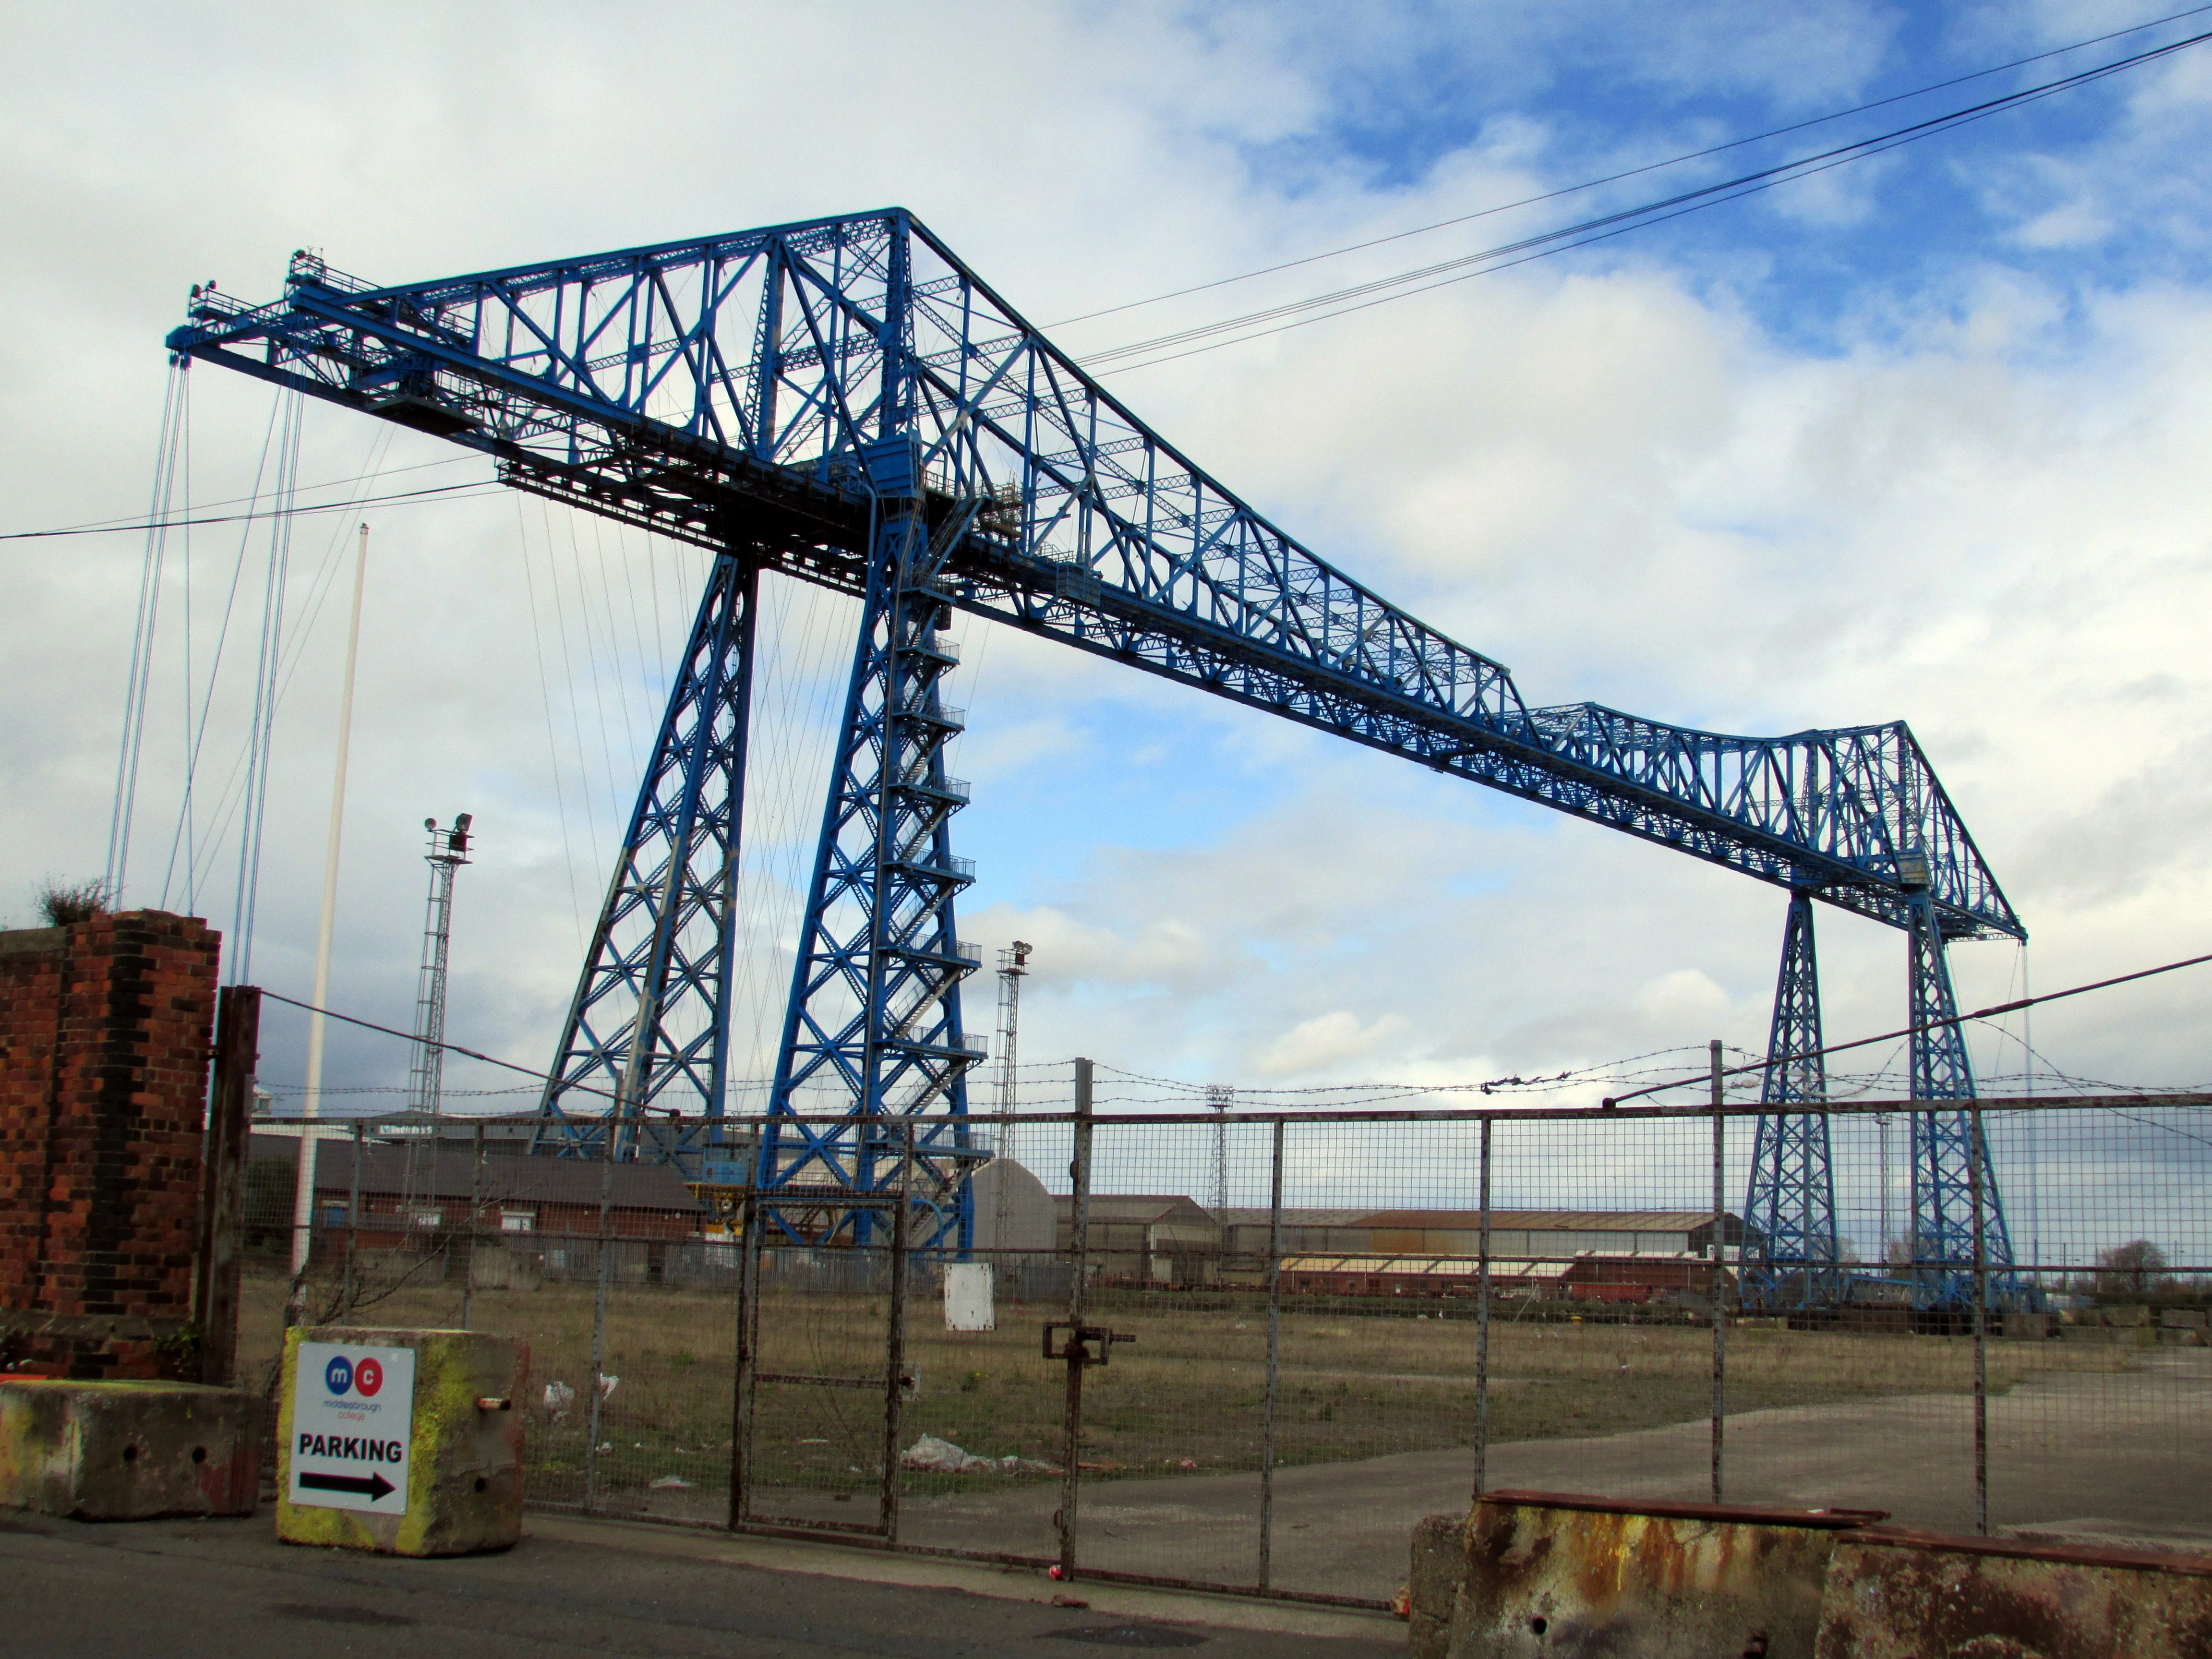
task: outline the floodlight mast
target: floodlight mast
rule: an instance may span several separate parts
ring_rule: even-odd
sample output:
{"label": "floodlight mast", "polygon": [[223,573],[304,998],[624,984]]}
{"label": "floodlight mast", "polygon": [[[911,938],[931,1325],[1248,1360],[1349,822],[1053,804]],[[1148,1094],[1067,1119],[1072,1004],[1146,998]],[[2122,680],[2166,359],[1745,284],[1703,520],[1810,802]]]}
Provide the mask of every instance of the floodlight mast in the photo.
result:
{"label": "floodlight mast", "polygon": [[1230,1194],[1227,1115],[1234,1104],[1234,1089],[1227,1085],[1210,1085],[1206,1091],[1208,1108],[1217,1115],[1213,1124],[1212,1163],[1209,1201],[1219,1222],[1228,1205]]}
{"label": "floodlight mast", "polygon": [[430,871],[422,953],[418,976],[415,1054],[410,1073],[410,1109],[434,1120],[441,1114],[441,1088],[453,887],[458,868],[470,862],[471,813],[461,813],[449,830],[441,830],[434,817],[423,820],[430,842],[426,857]]}
{"label": "floodlight mast", "polygon": [[1018,1041],[1021,981],[1029,973],[1028,960],[1034,946],[1018,939],[1000,951],[998,972],[1000,985],[997,1042],[999,1062],[997,1103],[1000,1116],[1010,1119],[1018,1109]]}
{"label": "floodlight mast", "polygon": [[[998,1123],[994,1150],[997,1158],[1015,1164],[1015,1121],[1018,1109],[1018,1047],[1021,981],[1031,971],[1027,964],[1034,946],[1018,939],[999,953],[998,977],[1000,981],[997,1039],[999,1072],[997,1094]],[[994,1248],[1002,1251],[1007,1248],[1013,1191],[1010,1171],[1001,1169],[994,1178],[994,1200],[991,1242]]]}
{"label": "floodlight mast", "polygon": [[[710,1126],[723,1112],[735,870],[757,579],[768,570],[861,596],[865,617],[770,1111],[787,1129],[763,1138],[756,1178],[871,1188],[921,1167],[964,1191],[966,1073],[983,1055],[961,1029],[957,982],[975,967],[950,930],[953,897],[974,876],[945,835],[966,789],[943,777],[942,629],[957,611],[999,621],[1675,849],[1897,928],[1911,939],[1915,1012],[1948,1006],[1943,948],[1955,939],[2025,938],[2021,925],[1910,731],[1901,721],[1759,738],[1692,730],[1587,703],[1531,708],[1504,665],[1442,635],[1307,550],[1191,462],[1018,314],[907,210],[891,209],[386,288],[342,275],[306,251],[294,256],[283,298],[256,307],[211,289],[196,295],[170,349],[441,437],[493,458],[504,483],[714,551],[714,571],[544,1098],[542,1148],[580,1155],[680,1099]],[[1917,1296],[1948,1304],[1966,1255],[1955,1220],[1971,1074],[1948,1048],[1914,1066],[1940,1101],[1916,1141],[1926,1200],[1914,1230]],[[856,1206],[771,1222],[809,1240],[871,1225]],[[888,1120],[921,1114],[915,1154],[886,1158]],[[939,1236],[969,1226],[956,1205]]]}

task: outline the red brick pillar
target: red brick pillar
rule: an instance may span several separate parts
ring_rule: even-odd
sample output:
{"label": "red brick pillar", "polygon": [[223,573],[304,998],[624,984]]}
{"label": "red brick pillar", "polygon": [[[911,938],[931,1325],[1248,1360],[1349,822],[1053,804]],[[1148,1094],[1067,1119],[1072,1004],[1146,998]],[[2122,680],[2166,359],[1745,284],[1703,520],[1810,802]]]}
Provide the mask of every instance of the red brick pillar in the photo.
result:
{"label": "red brick pillar", "polygon": [[147,1377],[182,1371],[190,1364],[179,1342],[190,1326],[203,1121],[221,938],[198,919],[136,910],[63,927],[0,933],[0,1364],[76,1377]]}

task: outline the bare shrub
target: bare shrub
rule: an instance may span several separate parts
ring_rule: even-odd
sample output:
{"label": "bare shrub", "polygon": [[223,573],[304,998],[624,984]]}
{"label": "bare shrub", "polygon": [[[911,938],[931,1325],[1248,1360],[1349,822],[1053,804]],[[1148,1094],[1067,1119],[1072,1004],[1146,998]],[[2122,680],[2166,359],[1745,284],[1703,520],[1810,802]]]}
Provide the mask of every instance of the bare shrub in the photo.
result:
{"label": "bare shrub", "polygon": [[2162,1290],[2169,1284],[2168,1259],[2158,1244],[2139,1238],[2099,1253],[2098,1291],[2108,1295],[2142,1295]]}
{"label": "bare shrub", "polygon": [[70,884],[50,878],[42,884],[38,896],[39,909],[49,926],[64,927],[88,921],[108,913],[107,896],[104,881],[87,880]]}

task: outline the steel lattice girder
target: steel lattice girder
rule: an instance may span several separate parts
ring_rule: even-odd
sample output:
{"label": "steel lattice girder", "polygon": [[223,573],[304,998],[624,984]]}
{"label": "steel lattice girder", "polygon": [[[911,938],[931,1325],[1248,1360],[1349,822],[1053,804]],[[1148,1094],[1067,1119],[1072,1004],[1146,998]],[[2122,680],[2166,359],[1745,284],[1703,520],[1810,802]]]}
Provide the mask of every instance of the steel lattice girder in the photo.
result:
{"label": "steel lattice girder", "polygon": [[[1961,1307],[1972,1305],[1976,1255],[1973,1185],[1979,1164],[1984,1261],[1990,1268],[2010,1267],[2013,1258],[2008,1228],[1985,1139],[1977,1152],[1973,1115],[1955,1110],[1914,1113],[1911,1253],[1917,1300],[1923,1306]],[[1972,1100],[1977,1092],[1962,1027],[1955,1023],[1922,1028],[1955,1018],[1957,1009],[1941,930],[1931,902],[1917,895],[1909,935],[1911,1097],[1931,1102]],[[2016,1297],[2015,1279],[2009,1273],[1992,1278],[1989,1294],[1993,1304]]]}
{"label": "steel lattice girder", "polygon": [[[982,1053],[962,1028],[959,986],[981,954],[957,939],[955,896],[972,880],[972,864],[952,855],[949,823],[967,800],[967,785],[945,775],[943,746],[962,725],[942,704],[939,683],[957,657],[937,630],[950,612],[933,582],[929,543],[917,499],[889,496],[884,504],[796,962],[767,1127],[762,1135],[755,1180],[769,1194],[796,1188],[905,1191],[925,1212],[916,1218],[916,1243],[968,1249],[972,1237],[965,1073]],[[867,1243],[880,1218],[873,1209],[820,1202],[769,1206],[766,1224],[792,1241]],[[911,1119],[912,1164],[893,1120]]]}
{"label": "steel lattice girder", "polygon": [[866,591],[873,494],[861,456],[869,444],[908,434],[921,444],[924,519],[943,546],[942,588],[960,606],[1351,738],[1909,928],[1912,878],[1924,880],[1944,937],[2025,937],[2025,931],[1903,723],[1746,738],[1668,726],[1589,704],[1528,709],[1504,666],[1442,635],[1305,550],[1185,459],[1024,321],[908,213],[889,210],[389,288],[371,287],[295,255],[283,299],[256,308],[205,295],[170,347],[449,438],[495,457],[507,482],[848,591]]}
{"label": "steel lattice girder", "polygon": [[726,556],[715,560],[561,1038],[532,1149],[586,1156],[603,1152],[606,1120],[618,1101],[624,1126],[615,1152],[634,1156],[638,1121],[648,1109],[678,1109],[688,1116],[720,1118],[725,1104],[730,986],[736,921],[734,896],[754,651],[758,572],[749,562]]}
{"label": "steel lattice girder", "polygon": [[[1779,1109],[1759,1117],[1746,1207],[1745,1300],[1761,1306],[1832,1306],[1842,1298],[1828,1115],[1820,1111]],[[1771,1021],[1768,1059],[1776,1062],[1763,1073],[1762,1105],[1784,1109],[1825,1103],[1826,1096],[1813,913],[1809,895],[1798,891],[1790,897]]]}

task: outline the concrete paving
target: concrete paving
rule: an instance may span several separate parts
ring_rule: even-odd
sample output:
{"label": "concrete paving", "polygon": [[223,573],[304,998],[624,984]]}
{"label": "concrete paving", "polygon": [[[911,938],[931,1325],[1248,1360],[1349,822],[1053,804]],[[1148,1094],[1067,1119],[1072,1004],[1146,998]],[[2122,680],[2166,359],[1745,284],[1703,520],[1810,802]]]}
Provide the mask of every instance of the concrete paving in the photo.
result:
{"label": "concrete paving", "polygon": [[520,1546],[503,1554],[422,1560],[279,1544],[266,1511],[254,1519],[91,1524],[17,1512],[0,1514],[0,1659],[103,1659],[138,1654],[179,1659],[296,1659],[301,1655],[409,1659],[442,1650],[483,1659],[544,1659],[615,1653],[653,1659],[814,1659],[867,1654],[912,1659],[1065,1659],[1091,1648],[1192,1648],[1227,1659],[1399,1659],[1406,1626],[1386,1618],[1102,1587],[1061,1589],[1041,1576],[617,1522],[532,1518]]}
{"label": "concrete paving", "polygon": [[[2212,1350],[2171,1349],[2139,1355],[2142,1370],[2125,1373],[2042,1372],[1990,1402],[1991,1528],[2197,1550],[2212,1548]],[[1945,1532],[1972,1532],[1975,1522],[1970,1398],[1940,1395],[1757,1412],[1727,1418],[1724,1498],[1734,1503],[1887,1510],[1897,1523]],[[1465,1510],[1471,1486],[1470,1454],[1460,1449],[1284,1469],[1275,1475],[1273,1583],[1343,1595],[1387,1599],[1405,1579],[1412,1526],[1424,1514]],[[1085,1487],[1080,1560],[1108,1569],[1250,1584],[1257,1573],[1259,1482],[1255,1474],[1098,1482]],[[1596,1438],[1515,1443],[1492,1448],[1489,1485],[1699,1502],[1710,1497],[1711,1425],[1704,1421]],[[1049,1553],[1057,1489],[1030,1488],[1012,1492],[908,1499],[902,1531],[912,1540],[975,1549]]]}
{"label": "concrete paving", "polygon": [[[415,1655],[456,1639],[486,1658],[590,1652],[716,1659],[720,1656],[1064,1656],[1077,1646],[1203,1645],[1224,1658],[1370,1659],[1403,1652],[1404,1626],[1376,1614],[1173,1593],[930,1558],[533,1513],[523,1546],[505,1555],[417,1562],[278,1545],[265,1512],[253,1520],[89,1524],[0,1513],[0,1659],[146,1653],[185,1659],[258,1659],[264,1654]],[[2125,1374],[2044,1373],[1990,1402],[1991,1505],[1996,1529],[2113,1544],[2212,1551],[2212,1350],[2162,1350]],[[1884,1509],[1906,1524],[1962,1532],[1972,1525],[1970,1401],[1947,1395],[1747,1413],[1727,1419],[1728,1499],[1749,1503]],[[1413,1521],[1466,1507],[1471,1470],[1464,1450],[1282,1469],[1275,1480],[1274,1583],[1295,1589],[1383,1599],[1403,1581]],[[1083,1559],[1099,1568],[1249,1584],[1257,1574],[1257,1476],[1199,1476],[1094,1482],[1084,1493]],[[1689,1423],[1638,1433],[1494,1448],[1491,1484],[1656,1498],[1705,1497],[1711,1451],[1706,1424]],[[909,1542],[1034,1554],[1050,1553],[1055,1488],[909,1499],[903,1532]]]}

